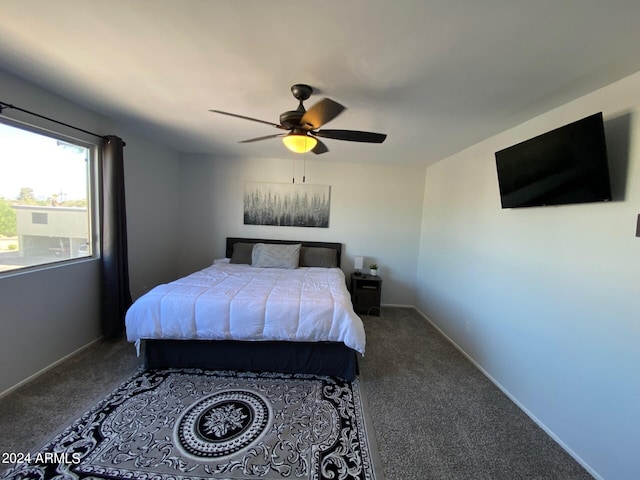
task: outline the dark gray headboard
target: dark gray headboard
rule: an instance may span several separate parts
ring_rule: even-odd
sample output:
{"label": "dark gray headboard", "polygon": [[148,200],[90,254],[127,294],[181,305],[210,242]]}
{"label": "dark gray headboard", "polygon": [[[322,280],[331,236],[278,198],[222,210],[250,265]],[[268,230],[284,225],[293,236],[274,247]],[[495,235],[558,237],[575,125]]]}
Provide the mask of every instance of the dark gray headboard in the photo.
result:
{"label": "dark gray headboard", "polygon": [[341,243],[321,242],[307,241],[285,240],[263,239],[242,238],[236,237],[227,237],[226,244],[226,257],[231,258],[233,251],[233,245],[236,243],[248,243],[287,244],[300,244],[307,247],[319,247],[328,248],[336,250],[337,256],[337,263],[339,267],[341,264],[341,257],[342,245]]}

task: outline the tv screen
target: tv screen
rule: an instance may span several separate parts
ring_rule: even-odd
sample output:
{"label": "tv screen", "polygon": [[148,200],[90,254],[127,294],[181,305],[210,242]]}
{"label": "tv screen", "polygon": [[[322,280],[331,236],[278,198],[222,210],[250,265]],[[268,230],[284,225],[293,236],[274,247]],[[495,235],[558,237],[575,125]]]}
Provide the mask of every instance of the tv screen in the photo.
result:
{"label": "tv screen", "polygon": [[495,153],[502,208],[512,208],[608,201],[611,197],[607,156],[602,113],[597,113]]}

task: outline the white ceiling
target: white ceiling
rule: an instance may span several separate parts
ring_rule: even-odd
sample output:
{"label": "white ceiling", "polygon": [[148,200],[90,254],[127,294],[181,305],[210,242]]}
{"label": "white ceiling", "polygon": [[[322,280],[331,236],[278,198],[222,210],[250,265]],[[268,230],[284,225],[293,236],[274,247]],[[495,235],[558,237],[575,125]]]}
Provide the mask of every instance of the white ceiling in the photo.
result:
{"label": "white ceiling", "polygon": [[[379,146],[325,139],[330,152],[313,158],[318,160],[413,164],[430,164],[488,137],[640,69],[640,0],[325,0],[318,2],[247,0],[1,0],[0,5],[0,67],[118,121],[182,152],[284,158],[292,156],[278,139],[246,144],[237,141],[280,132],[269,126],[209,113],[208,108],[228,111],[277,123],[280,113],[298,106],[289,89],[295,83],[308,83],[318,90],[305,104],[308,108],[326,95],[348,108],[325,128],[350,129],[388,133],[387,141]],[[37,105],[21,104],[22,108],[37,110]]]}

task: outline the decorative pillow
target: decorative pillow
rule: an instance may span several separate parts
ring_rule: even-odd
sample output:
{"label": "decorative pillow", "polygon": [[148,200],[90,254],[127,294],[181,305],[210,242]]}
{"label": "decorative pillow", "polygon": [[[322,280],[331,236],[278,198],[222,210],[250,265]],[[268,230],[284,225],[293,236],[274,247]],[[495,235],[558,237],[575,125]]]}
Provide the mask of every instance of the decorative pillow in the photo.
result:
{"label": "decorative pillow", "polygon": [[287,244],[270,244],[258,243],[254,245],[252,256],[252,266],[256,267],[275,268],[283,268],[294,269],[298,267],[301,244],[285,245]]}
{"label": "decorative pillow", "polygon": [[338,267],[337,262],[337,250],[323,247],[306,247],[302,246],[300,253],[300,267],[320,267],[333,268]]}
{"label": "decorative pillow", "polygon": [[230,258],[230,263],[235,264],[252,264],[252,252],[255,244],[245,243],[235,243],[233,246],[233,250],[231,260]]}

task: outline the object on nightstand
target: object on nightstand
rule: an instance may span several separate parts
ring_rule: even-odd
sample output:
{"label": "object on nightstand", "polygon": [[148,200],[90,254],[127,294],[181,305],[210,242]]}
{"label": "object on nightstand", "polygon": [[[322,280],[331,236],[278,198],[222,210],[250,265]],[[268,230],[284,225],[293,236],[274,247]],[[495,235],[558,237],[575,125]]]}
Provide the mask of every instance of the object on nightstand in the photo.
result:
{"label": "object on nightstand", "polygon": [[373,276],[377,276],[378,265],[375,263],[374,263],[370,265],[370,274]]}
{"label": "object on nightstand", "polygon": [[355,256],[354,259],[354,267],[355,271],[358,275],[361,274],[361,271],[363,267],[363,256]]}

